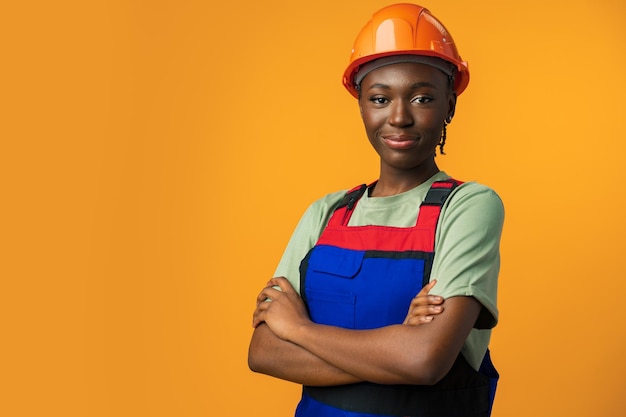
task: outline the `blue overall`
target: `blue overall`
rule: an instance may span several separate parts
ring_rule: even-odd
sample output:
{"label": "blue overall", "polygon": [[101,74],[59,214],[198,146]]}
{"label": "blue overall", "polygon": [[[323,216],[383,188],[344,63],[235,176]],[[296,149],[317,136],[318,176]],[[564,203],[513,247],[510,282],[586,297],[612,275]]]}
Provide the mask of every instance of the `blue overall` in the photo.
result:
{"label": "blue overall", "polygon": [[[367,188],[365,184],[350,191],[333,214],[317,243],[303,260],[300,267],[301,293],[313,322],[353,329],[370,329],[402,323],[412,299],[429,280],[434,256],[435,231],[442,205],[459,182],[448,180],[434,183],[420,207],[415,227],[401,228],[382,226],[347,226],[356,204]],[[366,382],[340,386],[320,387],[304,386],[301,400],[296,411],[296,417],[367,417],[371,416],[456,417],[489,417],[493,401],[498,375],[486,353],[480,372],[474,371],[460,353],[449,373],[438,383],[432,386],[402,385],[383,385]]]}

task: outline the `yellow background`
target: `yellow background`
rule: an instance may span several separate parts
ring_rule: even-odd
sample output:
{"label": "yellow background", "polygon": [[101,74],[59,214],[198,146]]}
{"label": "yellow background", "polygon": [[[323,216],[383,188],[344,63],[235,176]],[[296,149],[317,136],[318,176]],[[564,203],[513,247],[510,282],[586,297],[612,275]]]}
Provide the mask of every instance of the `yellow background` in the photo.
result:
{"label": "yellow background", "polygon": [[[290,416],[298,399],[298,386],[249,372],[246,359],[255,295],[270,277],[296,221],[309,203],[323,194],[375,179],[378,162],[365,140],[355,102],[339,83],[354,37],[371,13],[389,2],[374,0],[352,1],[104,1],[5,1],[0,7],[0,173],[2,217],[0,227],[0,416]],[[566,1],[432,0],[426,6],[448,26],[473,74],[468,90],[461,96],[440,167],[462,180],[477,180],[496,188],[507,205],[500,290],[501,323],[495,330],[491,351],[502,376],[493,416],[623,416],[626,314],[621,303],[626,291],[624,268],[624,125],[626,6],[622,0]]]}

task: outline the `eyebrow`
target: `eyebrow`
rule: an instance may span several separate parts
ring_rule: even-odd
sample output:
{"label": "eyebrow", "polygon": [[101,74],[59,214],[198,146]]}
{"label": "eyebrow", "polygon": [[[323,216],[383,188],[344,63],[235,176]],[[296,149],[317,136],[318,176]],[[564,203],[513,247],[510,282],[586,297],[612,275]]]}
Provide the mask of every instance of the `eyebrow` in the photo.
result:
{"label": "eyebrow", "polygon": [[[412,89],[417,89],[425,87],[434,88],[436,89],[438,87],[433,84],[429,82],[417,82],[410,85],[411,90]],[[392,88],[388,85],[381,83],[374,83],[367,89],[370,90],[376,88],[380,88],[388,90]]]}

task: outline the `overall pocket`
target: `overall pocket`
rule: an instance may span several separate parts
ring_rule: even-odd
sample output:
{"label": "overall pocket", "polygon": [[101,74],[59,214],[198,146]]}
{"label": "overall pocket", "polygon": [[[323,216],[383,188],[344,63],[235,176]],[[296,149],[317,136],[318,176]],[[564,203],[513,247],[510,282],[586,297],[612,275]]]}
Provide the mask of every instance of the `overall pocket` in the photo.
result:
{"label": "overall pocket", "polygon": [[356,297],[353,286],[353,280],[361,270],[365,252],[348,250],[331,246],[325,246],[321,245],[314,248],[310,255],[303,285],[311,319],[317,323],[337,326],[347,328],[355,328],[355,321]]}

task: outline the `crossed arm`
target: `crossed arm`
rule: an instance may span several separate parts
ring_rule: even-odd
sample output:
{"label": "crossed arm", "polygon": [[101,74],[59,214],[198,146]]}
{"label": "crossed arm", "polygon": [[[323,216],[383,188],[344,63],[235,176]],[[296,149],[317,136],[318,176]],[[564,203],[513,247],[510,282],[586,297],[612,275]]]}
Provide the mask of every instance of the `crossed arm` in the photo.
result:
{"label": "crossed arm", "polygon": [[[250,346],[248,360],[251,370],[306,385],[329,386],[367,381],[385,384],[411,384],[428,385],[436,383],[448,372],[461,349],[480,312],[481,305],[473,297],[454,297],[446,300],[444,310],[441,297],[427,295],[434,283],[429,284],[414,298],[404,323],[371,330],[354,330],[317,324],[310,320],[300,297],[285,278],[272,278],[259,295],[253,318],[254,332]],[[268,297],[272,302],[264,302]]]}

